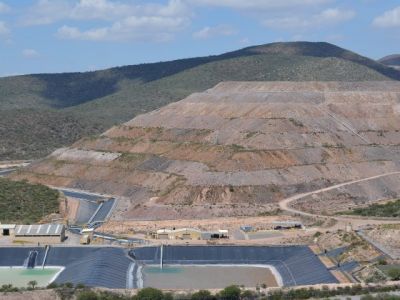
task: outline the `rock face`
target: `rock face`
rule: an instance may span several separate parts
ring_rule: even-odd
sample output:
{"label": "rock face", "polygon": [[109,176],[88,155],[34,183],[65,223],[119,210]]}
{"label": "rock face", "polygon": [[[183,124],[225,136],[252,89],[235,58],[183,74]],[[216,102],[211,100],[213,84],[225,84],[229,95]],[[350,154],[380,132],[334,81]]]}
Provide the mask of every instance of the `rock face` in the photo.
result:
{"label": "rock face", "polygon": [[[67,149],[58,150],[47,158],[12,176],[58,186],[66,186],[123,196],[113,217],[120,219],[132,219],[195,218],[216,216],[257,215],[270,212],[276,208],[279,200],[290,195],[342,182],[371,176],[400,169],[400,82],[226,82],[202,93],[193,94],[185,99],[149,113],[141,115],[126,123],[112,128],[97,138],[82,139]],[[360,198],[367,189],[360,189]]]}

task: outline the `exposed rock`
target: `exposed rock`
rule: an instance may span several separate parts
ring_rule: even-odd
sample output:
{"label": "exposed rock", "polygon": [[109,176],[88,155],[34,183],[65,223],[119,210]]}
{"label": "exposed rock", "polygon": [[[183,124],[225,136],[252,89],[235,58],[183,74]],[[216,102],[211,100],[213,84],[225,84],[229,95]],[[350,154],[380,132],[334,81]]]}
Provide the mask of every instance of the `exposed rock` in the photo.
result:
{"label": "exposed rock", "polygon": [[[69,148],[60,150],[46,159],[27,168],[12,176],[59,186],[67,186],[123,196],[114,216],[119,219],[200,218],[214,216],[256,215],[267,209],[276,209],[278,200],[293,194],[309,191],[333,184],[400,170],[400,82],[226,82],[202,93],[196,93],[183,100],[146,114],[141,115],[126,123],[112,128],[98,138],[82,139]],[[319,203],[313,209],[320,211],[344,209],[378,199],[399,195],[400,176],[388,178],[383,178],[373,184],[367,183],[332,192],[319,199],[308,199],[310,203]]]}

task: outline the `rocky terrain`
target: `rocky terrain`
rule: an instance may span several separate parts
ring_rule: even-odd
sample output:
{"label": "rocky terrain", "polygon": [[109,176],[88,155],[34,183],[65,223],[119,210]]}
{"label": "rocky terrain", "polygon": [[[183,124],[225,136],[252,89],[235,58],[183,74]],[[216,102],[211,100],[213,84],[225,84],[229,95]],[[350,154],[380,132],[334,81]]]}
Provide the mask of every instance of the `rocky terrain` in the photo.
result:
{"label": "rocky terrain", "polygon": [[[48,157],[14,174],[13,178],[59,186],[70,187],[117,195],[121,197],[114,215],[115,220],[140,219],[169,219],[265,215],[277,209],[277,202],[285,197],[338,183],[400,170],[399,156],[400,152],[400,83],[393,81],[373,82],[224,82],[202,93],[195,93],[183,100],[139,116],[119,126],[113,127],[98,137],[82,139],[70,147],[57,150]],[[373,184],[362,184],[333,192],[312,206],[313,210],[324,211],[330,207],[341,209],[399,195],[400,176],[384,177]]]}
{"label": "rocky terrain", "polygon": [[148,112],[184,98],[195,92],[201,92],[214,86],[222,81],[351,81],[400,80],[400,72],[383,64],[332,44],[321,42],[282,42],[255,46],[213,56],[200,57],[163,62],[125,66],[91,72],[50,74],[33,74],[0,78],[0,160],[31,159],[43,158],[58,148],[69,145],[83,137],[100,133],[114,125],[125,122],[140,114]]}
{"label": "rocky terrain", "polygon": [[393,257],[400,258],[400,224],[394,224],[392,225],[382,225],[365,231],[365,234],[377,243],[381,245],[391,253]]}

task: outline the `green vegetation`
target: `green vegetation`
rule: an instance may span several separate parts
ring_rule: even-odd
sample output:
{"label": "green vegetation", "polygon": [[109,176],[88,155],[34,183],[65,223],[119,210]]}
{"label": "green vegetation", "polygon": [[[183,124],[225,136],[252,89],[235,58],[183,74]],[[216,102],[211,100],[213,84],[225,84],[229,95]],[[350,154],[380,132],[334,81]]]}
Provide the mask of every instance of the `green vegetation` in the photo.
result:
{"label": "green vegetation", "polygon": [[400,300],[400,296],[387,294],[378,294],[376,295],[366,295],[361,297],[361,300]]}
{"label": "green vegetation", "polygon": [[29,281],[28,283],[29,289],[30,287],[33,291],[35,288],[38,284],[39,283],[35,280],[31,280],[33,281]]}
{"label": "green vegetation", "polygon": [[30,184],[24,181],[12,181],[4,178],[0,178],[0,223],[10,223],[31,224],[37,222],[47,215],[58,211],[59,207],[59,203],[58,201],[59,195],[58,191],[54,190],[42,185],[36,184]]}
{"label": "green vegetation", "polygon": [[241,289],[237,286],[233,285],[227,287],[217,294],[217,298],[221,299],[238,300],[240,299],[241,293]]}
{"label": "green vegetation", "polygon": [[[122,292],[114,292],[93,290],[82,285],[77,285],[74,287],[72,283],[67,283],[60,285],[53,283],[46,288],[54,290],[60,299],[95,300],[170,300],[174,299],[179,300],[264,300],[276,300],[319,299],[340,296],[345,296],[366,295],[360,299],[380,299],[384,300],[395,299],[400,299],[400,297],[389,296],[387,293],[400,290],[400,285],[382,286],[366,286],[356,285],[329,289],[324,285],[321,289],[313,288],[288,289],[274,290],[269,292],[263,291],[257,286],[256,291],[242,289],[237,286],[230,286],[222,290],[218,293],[214,294],[206,290],[201,290],[192,294],[184,294],[180,293],[174,294],[153,288],[146,288],[142,289],[134,296],[129,296]],[[32,288],[16,288],[11,285],[4,285],[0,287],[0,293],[4,293],[21,292],[27,290],[32,290]],[[368,294],[375,294],[378,296],[372,296]]]}
{"label": "green vegetation", "polygon": [[[372,293],[379,293],[379,295],[393,291],[398,290],[400,286],[387,286],[383,287],[375,286],[362,287],[358,284],[353,286],[341,287],[331,289],[324,287],[321,289],[307,288],[283,290],[277,290],[269,293],[265,293],[258,289],[254,291],[242,289],[236,286],[231,286],[224,289],[215,295],[206,290],[201,290],[192,294],[181,295],[181,294],[173,295],[169,293],[164,293],[160,290],[152,288],[145,288],[139,291],[137,295],[133,297],[125,296],[118,294],[107,292],[96,292],[89,290],[84,290],[78,293],[77,299],[82,300],[106,300],[119,299],[134,300],[138,299],[143,300],[168,300],[166,299],[192,300],[262,300],[266,299],[271,300],[280,300],[313,299],[319,299],[344,295],[348,296],[361,295]],[[367,299],[393,299],[391,298],[364,298]]]}
{"label": "green vegetation", "polygon": [[385,274],[388,279],[393,280],[400,280],[400,265],[398,264],[389,264],[385,263],[387,264],[378,264],[378,269]]}
{"label": "green vegetation", "polygon": [[388,274],[392,281],[393,280],[400,280],[400,268],[392,268],[390,269],[389,269],[387,273],[388,273]]}
{"label": "green vegetation", "polygon": [[104,127],[100,125],[96,125],[96,122],[89,122],[65,112],[56,110],[46,109],[41,110],[37,109],[22,109],[0,110],[0,160],[39,158],[43,157],[59,147],[69,145],[84,136],[88,136],[102,131]]}
{"label": "green vegetation", "polygon": [[400,217],[400,199],[397,200],[388,202],[384,204],[373,204],[365,208],[358,208],[351,211],[342,212],[341,214],[347,214],[364,216],[383,217],[394,217],[392,218]]}
{"label": "green vegetation", "polygon": [[137,295],[133,297],[133,300],[146,300],[150,299],[155,300],[166,300],[173,299],[172,295],[168,293],[164,293],[160,290],[153,288],[152,288],[148,287],[150,288],[145,288],[140,290],[137,294]]}
{"label": "green vegetation", "polygon": [[150,111],[183,98],[194,92],[202,91],[211,87],[222,81],[272,81],[276,80],[293,81],[354,81],[400,79],[400,72],[369,59],[327,43],[315,43],[298,42],[294,43],[277,43],[252,47],[221,55],[114,68],[95,72],[29,75],[0,78],[0,146],[0,160],[38,158],[44,156],[60,146],[67,145],[84,136],[99,133],[113,125],[132,119],[136,115]]}

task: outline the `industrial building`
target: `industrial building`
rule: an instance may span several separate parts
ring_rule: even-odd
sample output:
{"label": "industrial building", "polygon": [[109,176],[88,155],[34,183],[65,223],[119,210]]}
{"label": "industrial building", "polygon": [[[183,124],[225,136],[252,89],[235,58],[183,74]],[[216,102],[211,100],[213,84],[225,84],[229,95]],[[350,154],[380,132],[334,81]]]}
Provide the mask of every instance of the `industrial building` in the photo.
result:
{"label": "industrial building", "polygon": [[295,229],[303,229],[304,227],[304,225],[299,221],[273,221],[272,224],[274,230],[278,230]]}
{"label": "industrial building", "polygon": [[167,240],[174,240],[178,239],[185,240],[197,240],[201,239],[201,231],[196,229],[190,228],[183,228],[179,229],[172,229],[174,230],[165,229],[157,230],[156,238],[158,239]]}
{"label": "industrial building", "polygon": [[217,230],[219,231],[202,232],[201,238],[204,240],[219,239],[225,239],[229,238],[228,231],[229,230]]}
{"label": "industrial building", "polygon": [[14,224],[0,224],[0,237],[14,236],[14,233],[16,225]]}
{"label": "industrial building", "polygon": [[7,237],[15,241],[18,241],[26,243],[52,244],[62,243],[65,239],[65,226],[62,224],[49,224],[27,225],[5,224],[0,224],[0,237]]}
{"label": "industrial building", "polygon": [[217,239],[228,238],[228,230],[220,230],[207,232],[203,232],[197,229],[191,228],[181,228],[179,229],[161,229],[156,231],[155,237],[156,239],[167,240],[206,240]]}

